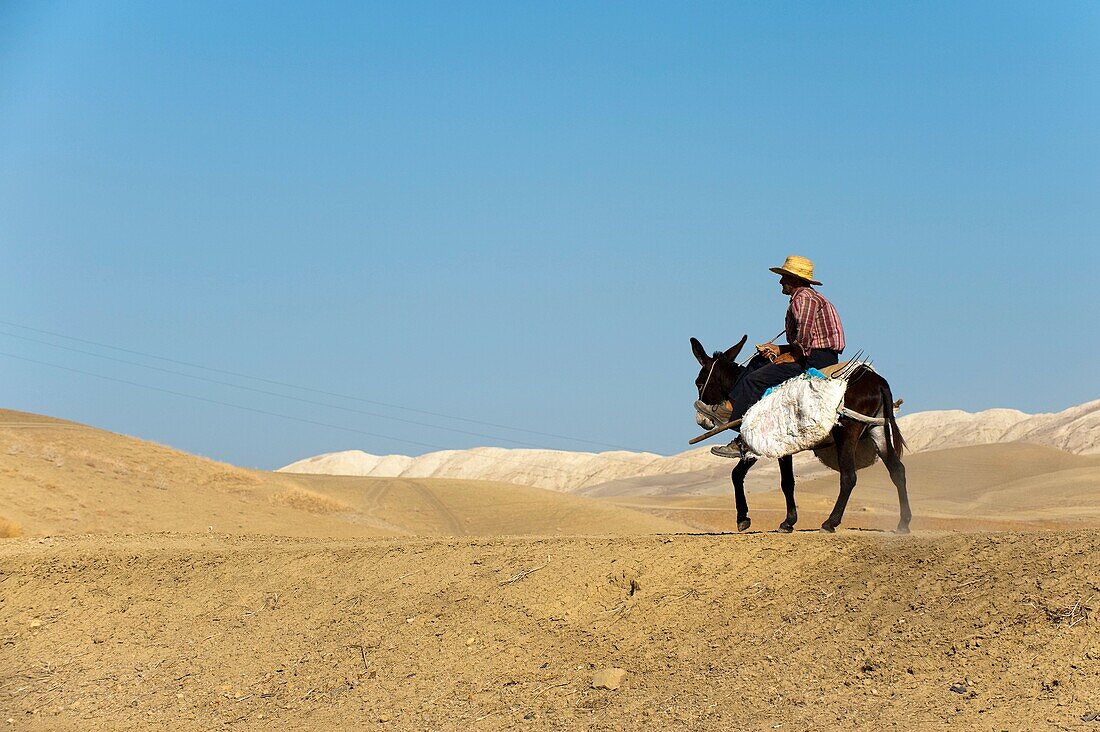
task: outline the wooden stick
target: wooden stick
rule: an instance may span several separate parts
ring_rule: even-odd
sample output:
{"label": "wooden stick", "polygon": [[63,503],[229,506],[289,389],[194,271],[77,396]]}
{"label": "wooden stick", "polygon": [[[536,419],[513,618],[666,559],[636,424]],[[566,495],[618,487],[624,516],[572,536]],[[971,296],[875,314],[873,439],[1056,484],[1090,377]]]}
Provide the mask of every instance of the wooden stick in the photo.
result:
{"label": "wooden stick", "polygon": [[545,564],[533,568],[529,570],[522,571],[506,580],[499,582],[499,586],[511,585],[549,565]]}
{"label": "wooden stick", "polygon": [[742,421],[740,418],[723,424],[713,428],[702,434],[691,439],[688,444],[692,445],[714,436],[726,430],[739,427]]}

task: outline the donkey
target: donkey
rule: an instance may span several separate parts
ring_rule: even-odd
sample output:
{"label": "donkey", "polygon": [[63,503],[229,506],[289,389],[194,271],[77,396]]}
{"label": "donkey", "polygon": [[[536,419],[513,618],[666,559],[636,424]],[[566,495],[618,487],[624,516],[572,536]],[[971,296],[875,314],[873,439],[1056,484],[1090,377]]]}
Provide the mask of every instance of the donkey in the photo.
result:
{"label": "donkey", "polygon": [[[832,431],[832,445],[825,443],[814,452],[823,463],[840,473],[840,491],[833,510],[820,529],[831,534],[840,524],[848,501],[856,482],[856,470],[873,463],[876,454],[882,458],[897,489],[900,506],[900,521],[895,532],[908,533],[912,515],[907,495],[905,469],[901,459],[901,452],[905,444],[895,420],[893,398],[887,381],[869,367],[859,366],[850,377],[843,404],[847,409],[870,416],[882,416],[886,420],[884,426],[873,426],[842,416]],[[690,341],[693,353],[701,367],[695,382],[701,400],[709,404],[718,403],[725,399],[744,370],[735,360],[747,340],[747,335],[729,349],[709,356],[698,340],[692,337]],[[731,476],[735,492],[738,531],[746,531],[751,524],[744,488],[745,476],[757,461],[756,457],[744,457],[733,468]],[[795,481],[792,456],[779,458],[782,491],[786,502],[786,517],[779,527],[780,532],[791,533],[798,519],[794,496]]]}

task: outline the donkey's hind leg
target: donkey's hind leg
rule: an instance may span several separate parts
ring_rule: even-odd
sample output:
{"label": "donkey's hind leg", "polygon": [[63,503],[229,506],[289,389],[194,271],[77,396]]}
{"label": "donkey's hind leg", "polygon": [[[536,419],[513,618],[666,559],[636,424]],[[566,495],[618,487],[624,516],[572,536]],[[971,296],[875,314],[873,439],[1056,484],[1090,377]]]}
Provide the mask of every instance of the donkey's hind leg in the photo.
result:
{"label": "donkey's hind leg", "polygon": [[905,467],[897,453],[891,453],[891,456],[885,459],[886,464],[892,481],[896,487],[898,495],[900,508],[900,519],[895,533],[904,534],[909,533],[909,526],[912,516],[907,493],[906,476]]}
{"label": "donkey's hind leg", "polygon": [[781,488],[785,498],[786,506],[786,517],[780,525],[778,530],[783,533],[791,533],[798,519],[794,495],[795,489],[795,480],[793,468],[793,459],[790,455],[778,459],[781,476]]}
{"label": "donkey's hind leg", "polygon": [[737,513],[737,528],[739,532],[745,531],[751,526],[751,521],[748,515],[748,509],[744,486],[744,482],[746,474],[756,462],[756,458],[742,458],[734,467],[731,474],[731,478],[734,488]]}
{"label": "donkey's hind leg", "polygon": [[881,426],[875,426],[868,431],[874,441],[877,452],[887,469],[891,479],[897,490],[900,510],[900,520],[895,532],[901,534],[909,533],[909,526],[912,516],[907,493],[906,472],[900,456],[887,442],[887,436],[885,428]]}
{"label": "donkey's hind leg", "polygon": [[848,501],[856,482],[856,451],[859,438],[865,426],[855,422],[842,423],[833,429],[833,435],[836,445],[840,476],[840,491],[833,510],[821,527],[822,531],[833,533],[840,524]]}

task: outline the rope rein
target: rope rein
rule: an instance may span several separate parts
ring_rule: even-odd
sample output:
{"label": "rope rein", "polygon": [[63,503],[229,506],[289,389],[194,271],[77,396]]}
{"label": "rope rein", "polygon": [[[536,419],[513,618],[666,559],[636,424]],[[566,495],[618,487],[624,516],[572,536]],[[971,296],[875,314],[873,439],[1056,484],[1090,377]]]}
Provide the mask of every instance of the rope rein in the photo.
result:
{"label": "rope rein", "polygon": [[[721,358],[722,354],[714,356],[706,379],[703,386],[699,389],[699,396],[702,397],[711,379],[716,365]],[[735,362],[735,365],[742,368],[757,355],[752,353],[740,362]],[[786,332],[784,330],[779,333],[766,343],[772,343]]]}
{"label": "rope rein", "polygon": [[709,383],[715,367],[719,359],[720,358],[714,358],[709,369],[707,378],[704,383],[704,385],[700,388],[699,395],[701,399]]}

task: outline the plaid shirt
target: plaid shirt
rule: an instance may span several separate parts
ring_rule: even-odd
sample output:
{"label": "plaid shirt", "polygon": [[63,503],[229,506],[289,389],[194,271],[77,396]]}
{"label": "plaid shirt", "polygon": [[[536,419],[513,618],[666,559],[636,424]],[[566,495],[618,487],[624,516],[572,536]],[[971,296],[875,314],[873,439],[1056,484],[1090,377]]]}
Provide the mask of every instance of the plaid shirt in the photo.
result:
{"label": "plaid shirt", "polygon": [[844,334],[840,319],[833,305],[824,297],[809,286],[803,286],[796,289],[791,296],[789,308],[786,315],[786,335],[788,343],[794,347],[797,356],[808,357],[813,349],[827,349],[842,352],[845,346]]}

